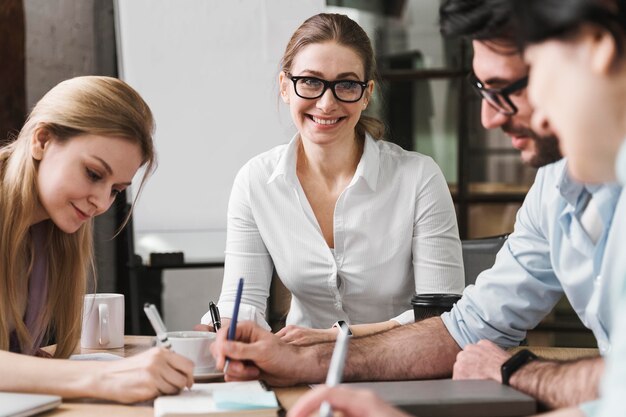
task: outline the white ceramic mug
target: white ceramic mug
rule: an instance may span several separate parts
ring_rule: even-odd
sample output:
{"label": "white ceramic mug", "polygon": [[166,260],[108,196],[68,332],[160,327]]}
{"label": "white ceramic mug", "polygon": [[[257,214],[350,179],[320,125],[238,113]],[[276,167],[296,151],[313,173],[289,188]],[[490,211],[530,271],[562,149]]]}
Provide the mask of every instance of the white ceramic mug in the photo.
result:
{"label": "white ceramic mug", "polygon": [[124,294],[103,293],[101,294],[86,294],[84,298],[84,304],[81,339],[81,347],[89,349],[112,349],[124,347]]}
{"label": "white ceramic mug", "polygon": [[210,351],[210,346],[215,340],[216,334],[211,332],[197,331],[176,331],[167,333],[167,337],[171,344],[171,350],[190,359],[194,364],[194,374],[202,374],[215,372],[215,360]]}

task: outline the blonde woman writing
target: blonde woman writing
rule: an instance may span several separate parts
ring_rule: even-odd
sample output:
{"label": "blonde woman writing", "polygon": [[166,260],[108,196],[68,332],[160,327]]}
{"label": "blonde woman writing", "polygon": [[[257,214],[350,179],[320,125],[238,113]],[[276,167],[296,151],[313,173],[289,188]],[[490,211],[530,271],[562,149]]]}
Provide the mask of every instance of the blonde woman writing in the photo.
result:
{"label": "blonde woman writing", "polygon": [[0,391],[18,391],[56,394],[67,398],[94,397],[124,402],[142,401],[164,393],[174,393],[193,382],[193,363],[165,349],[156,348],[131,358],[110,362],[90,362],[47,359],[39,348],[45,344],[47,335],[54,335],[57,343],[54,358],[67,358],[76,346],[81,333],[81,314],[86,277],[93,266],[92,231],[94,217],[103,213],[111,206],[117,194],[129,186],[138,169],[146,165],[142,186],[155,163],[152,135],[154,122],[150,109],[134,90],[120,80],[104,77],[79,77],[58,84],[38,102],[16,139],[0,149],[0,335],[0,375],[12,375],[12,378],[0,378]]}

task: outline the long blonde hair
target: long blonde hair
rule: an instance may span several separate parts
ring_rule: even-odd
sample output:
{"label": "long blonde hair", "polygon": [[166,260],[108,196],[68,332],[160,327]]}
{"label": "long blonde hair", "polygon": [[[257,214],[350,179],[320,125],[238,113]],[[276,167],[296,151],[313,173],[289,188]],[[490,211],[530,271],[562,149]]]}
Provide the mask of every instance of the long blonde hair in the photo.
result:
{"label": "long blonde hair", "polygon": [[[31,156],[31,138],[42,128],[53,136],[54,140],[67,141],[78,135],[90,134],[108,137],[123,137],[141,147],[145,169],[139,188],[139,192],[157,163],[153,145],[154,120],[149,107],[135,90],[122,81],[111,77],[87,76],[71,79],[60,83],[47,93],[35,106],[16,139],[0,149],[0,349],[9,350],[11,326],[15,330],[21,349],[31,351],[37,347],[24,322],[19,302],[25,295],[19,292],[32,269],[34,254],[29,231],[33,214],[38,204],[37,173],[38,162]],[[94,269],[92,222],[87,222],[72,234],[66,234],[48,220],[46,238],[48,292],[43,311],[38,312],[38,323],[44,331],[55,335],[57,344],[55,357],[68,357],[75,347],[80,336],[82,307],[88,273]]]}

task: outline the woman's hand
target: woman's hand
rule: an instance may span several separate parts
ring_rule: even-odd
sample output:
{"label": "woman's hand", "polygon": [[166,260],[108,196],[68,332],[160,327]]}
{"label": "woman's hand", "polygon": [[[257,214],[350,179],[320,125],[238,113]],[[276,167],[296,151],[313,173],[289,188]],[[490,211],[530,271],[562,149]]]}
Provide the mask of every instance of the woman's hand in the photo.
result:
{"label": "woman's hand", "polygon": [[320,387],[312,390],[300,398],[300,400],[292,407],[288,413],[287,417],[308,417],[319,409],[320,405],[325,401],[330,404],[334,411],[340,411],[344,417],[408,417],[408,415],[393,407],[381,399],[371,391],[367,390],[356,390],[343,387],[336,387],[332,388],[324,387]]}
{"label": "woman's hand", "polygon": [[93,396],[120,402],[129,403],[145,401],[164,394],[175,394],[186,387],[192,387],[194,363],[188,359],[162,347],[157,347],[137,355],[117,361],[105,362],[98,362],[93,364],[96,370],[93,383],[96,392]]}
{"label": "woman's hand", "polygon": [[295,345],[304,346],[323,342],[327,342],[336,340],[338,330],[337,328],[323,329],[318,329],[306,328],[293,325],[288,325],[275,334],[284,342]]}
{"label": "woman's hand", "polygon": [[[216,332],[212,324],[198,324],[193,327],[193,330],[198,331],[203,331]],[[230,324],[230,319],[228,318],[223,318],[221,321],[221,328],[228,328]]]}

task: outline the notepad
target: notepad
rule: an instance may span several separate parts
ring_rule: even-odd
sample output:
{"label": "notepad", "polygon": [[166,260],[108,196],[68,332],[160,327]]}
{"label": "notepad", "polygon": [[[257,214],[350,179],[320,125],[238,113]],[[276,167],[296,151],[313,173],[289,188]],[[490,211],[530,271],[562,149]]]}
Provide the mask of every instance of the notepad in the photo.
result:
{"label": "notepad", "polygon": [[213,417],[252,414],[256,416],[275,416],[280,407],[274,393],[265,389],[259,381],[249,381],[245,382],[209,383],[194,384],[190,390],[185,390],[178,395],[170,396],[163,396],[156,399],[154,403],[154,417],[194,417],[209,416]]}

